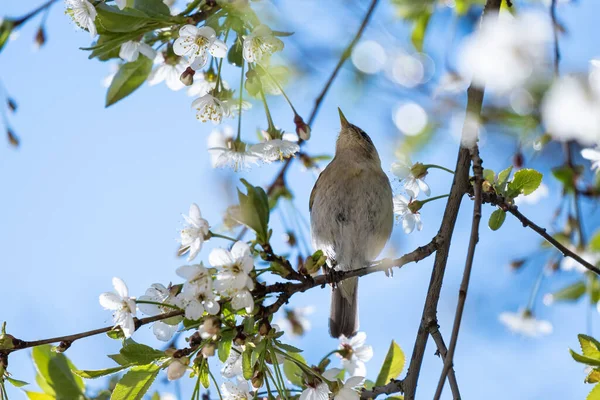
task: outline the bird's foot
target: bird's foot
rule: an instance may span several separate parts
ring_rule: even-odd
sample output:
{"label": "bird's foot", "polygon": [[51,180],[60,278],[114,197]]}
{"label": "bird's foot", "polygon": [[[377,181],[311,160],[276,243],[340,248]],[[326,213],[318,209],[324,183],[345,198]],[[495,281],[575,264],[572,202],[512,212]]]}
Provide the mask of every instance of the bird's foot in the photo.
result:
{"label": "bird's foot", "polygon": [[334,289],[336,288],[341,277],[343,273],[342,271],[339,271],[333,268],[326,267],[325,271],[326,275],[326,280],[332,287]]}
{"label": "bird's foot", "polygon": [[394,265],[393,264],[393,260],[389,258],[385,258],[378,263],[377,267],[383,270],[387,278],[388,277],[393,277],[393,269]]}

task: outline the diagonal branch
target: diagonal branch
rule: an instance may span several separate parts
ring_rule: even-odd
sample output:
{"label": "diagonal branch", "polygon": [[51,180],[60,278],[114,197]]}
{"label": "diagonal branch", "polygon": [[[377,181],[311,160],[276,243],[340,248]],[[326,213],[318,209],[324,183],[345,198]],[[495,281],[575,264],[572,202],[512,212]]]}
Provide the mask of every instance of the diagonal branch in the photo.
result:
{"label": "diagonal branch", "polygon": [[[455,176],[438,235],[442,242],[437,252],[431,279],[424,307],[422,319],[417,334],[409,368],[404,382],[405,400],[415,400],[416,389],[428,337],[427,326],[433,321],[437,321],[437,307],[449,252],[450,244],[460,205],[463,196],[468,190],[470,185],[469,178],[469,168],[471,157],[468,149],[461,147],[459,151],[458,156]],[[473,117],[478,120],[481,114],[484,91],[471,85],[467,92],[467,119]],[[497,13],[501,4],[501,0],[487,0],[483,13],[484,17],[490,13]],[[469,130],[474,128],[469,123],[465,123],[462,135],[463,141],[477,137]]]}

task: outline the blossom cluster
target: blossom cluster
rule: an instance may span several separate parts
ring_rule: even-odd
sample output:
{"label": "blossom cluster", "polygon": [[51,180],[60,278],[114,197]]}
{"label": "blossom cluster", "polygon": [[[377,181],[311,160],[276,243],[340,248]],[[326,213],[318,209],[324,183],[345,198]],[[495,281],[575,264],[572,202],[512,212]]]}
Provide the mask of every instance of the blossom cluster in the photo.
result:
{"label": "blossom cluster", "polygon": [[[188,95],[197,96],[190,105],[199,121],[220,124],[226,118],[242,118],[242,111],[249,109],[252,104],[243,98],[242,87],[236,98],[222,75],[222,63],[225,58],[244,72],[244,62],[248,65],[245,83],[247,92],[252,96],[262,98],[269,123],[269,128],[263,131],[264,140],[256,144],[248,144],[242,140],[239,130],[236,138],[225,141],[221,138],[209,148],[214,167],[230,167],[236,170],[248,167],[261,161],[269,163],[293,156],[299,152],[298,139],[307,140],[310,134],[310,129],[297,114],[292,105],[296,134],[284,133],[273,126],[264,94],[278,95],[283,93],[281,83],[285,78],[280,72],[286,68],[269,66],[271,56],[284,48],[283,42],[269,27],[254,20],[244,21],[242,25],[236,28],[237,37],[233,49],[226,43],[231,27],[210,25],[198,26],[187,23],[180,26],[173,18],[173,26],[152,30],[154,34],[166,38],[157,41],[146,36],[126,41],[120,45],[119,58],[125,63],[137,62],[142,57],[153,61],[154,67],[147,79],[149,86],[164,82],[171,90],[178,91],[189,85]],[[89,31],[93,39],[98,35],[97,23],[102,26],[96,6],[87,0],[65,0],[67,12],[78,26]],[[126,12],[132,5],[123,0],[115,2],[117,8]],[[241,61],[231,61],[231,53],[239,50]],[[106,80],[109,86],[113,84],[116,72]],[[247,5],[239,4],[234,7],[250,7]],[[171,5],[172,1],[164,0],[165,4]],[[244,84],[244,76],[240,85]]]}
{"label": "blossom cluster", "polygon": [[414,207],[418,204],[413,201],[422,193],[429,197],[431,193],[430,188],[425,181],[429,168],[421,163],[412,163],[408,157],[405,158],[392,164],[391,169],[393,174],[402,181],[404,189],[409,197],[399,194],[395,195],[393,200],[394,208],[394,213],[402,219],[402,225],[404,232],[408,234],[414,231],[415,228],[420,231],[423,226],[419,210],[420,206]]}

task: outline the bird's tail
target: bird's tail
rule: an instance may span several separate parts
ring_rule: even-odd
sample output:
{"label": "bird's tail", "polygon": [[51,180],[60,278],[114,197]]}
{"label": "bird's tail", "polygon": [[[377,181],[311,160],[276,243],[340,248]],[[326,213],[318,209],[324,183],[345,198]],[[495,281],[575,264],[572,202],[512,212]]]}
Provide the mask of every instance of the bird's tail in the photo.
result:
{"label": "bird's tail", "polygon": [[353,336],[358,330],[359,325],[358,312],[358,277],[353,277],[338,283],[338,286],[333,289],[329,325],[330,333],[332,337],[337,338],[343,335],[347,337]]}

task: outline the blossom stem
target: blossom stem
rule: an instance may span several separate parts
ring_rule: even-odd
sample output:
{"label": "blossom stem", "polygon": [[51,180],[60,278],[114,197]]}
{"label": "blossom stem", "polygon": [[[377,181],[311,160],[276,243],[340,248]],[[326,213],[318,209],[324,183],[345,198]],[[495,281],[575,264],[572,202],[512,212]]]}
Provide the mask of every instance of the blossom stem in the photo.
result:
{"label": "blossom stem", "polygon": [[243,97],[244,79],[245,61],[243,58],[242,62],[241,71],[240,83],[239,96],[239,105],[238,130],[236,139],[237,143],[241,141],[241,137],[242,115]]}
{"label": "blossom stem", "polygon": [[[217,79],[215,87],[215,91],[218,93],[223,89],[221,79],[221,72],[224,58],[220,58],[219,63],[218,61]],[[229,35],[230,29],[227,29],[223,42],[226,43]]]}
{"label": "blossom stem", "polygon": [[325,355],[317,365],[320,365],[327,359],[332,355],[338,353],[339,355],[340,351],[339,349],[337,350],[335,350],[331,351]]}
{"label": "blossom stem", "polygon": [[158,305],[156,306],[171,308],[177,310],[181,310],[181,308],[177,307],[177,306],[165,303],[156,302],[152,301],[144,300],[137,300],[136,298],[136,304],[145,304]]}
{"label": "blossom stem", "polygon": [[193,399],[197,399],[199,398],[200,388],[200,377],[199,375],[195,386],[194,389],[193,393],[191,397]]}
{"label": "blossom stem", "polygon": [[536,298],[540,288],[542,280],[543,280],[545,269],[546,268],[542,267],[538,276],[535,282],[527,304],[527,310],[532,310],[534,306]]}
{"label": "blossom stem", "polygon": [[266,115],[268,122],[268,129],[269,133],[273,130],[275,130],[275,128],[269,108],[266,99],[266,97],[264,92],[261,87],[260,92],[262,101],[265,109]]}
{"label": "blossom stem", "polygon": [[422,206],[423,205],[429,202],[443,198],[445,198],[449,196],[449,194],[447,194],[443,195],[437,196],[423,200],[419,200]]}
{"label": "blossom stem", "polygon": [[273,369],[278,382],[280,388],[283,392],[282,396],[284,399],[288,398],[288,393],[285,386],[285,381],[282,374],[278,364],[276,354],[274,349],[271,345],[271,355],[273,358]]}
{"label": "blossom stem", "polygon": [[218,384],[214,376],[209,367],[208,362],[207,365],[207,369],[208,373],[214,384],[220,400],[223,400],[223,398]]}
{"label": "blossom stem", "polygon": [[286,94],[283,88],[279,82],[266,68],[259,64],[261,67],[265,72],[273,81],[277,87],[281,92],[287,102],[296,116],[298,114],[296,110],[288,96]]}
{"label": "blossom stem", "polygon": [[[270,378],[276,389],[279,394],[279,396],[285,400],[286,398],[284,390],[283,390],[278,381],[279,377],[277,376],[277,380],[273,375],[273,374],[269,368],[265,368],[265,372],[266,371],[268,376],[266,382]],[[275,359],[273,363],[274,364],[273,368],[275,368],[275,364],[278,362]],[[277,375],[278,374],[276,372],[275,375]]]}
{"label": "blossom stem", "polygon": [[435,169],[439,169],[443,170],[452,174],[454,174],[454,171],[445,167],[434,164],[427,164],[422,166],[428,169],[431,168]]}
{"label": "blossom stem", "polygon": [[209,237],[214,237],[223,239],[228,240],[234,242],[238,241],[234,238],[224,235],[212,232],[213,231],[209,231]]}

